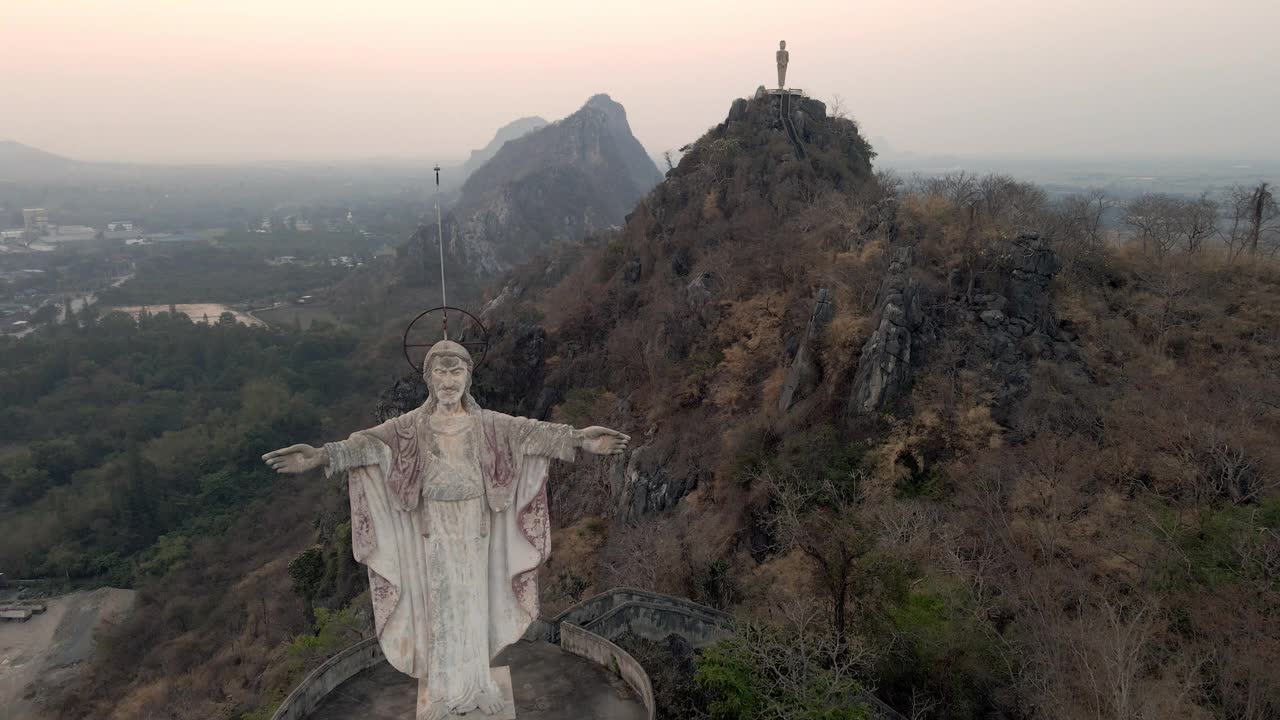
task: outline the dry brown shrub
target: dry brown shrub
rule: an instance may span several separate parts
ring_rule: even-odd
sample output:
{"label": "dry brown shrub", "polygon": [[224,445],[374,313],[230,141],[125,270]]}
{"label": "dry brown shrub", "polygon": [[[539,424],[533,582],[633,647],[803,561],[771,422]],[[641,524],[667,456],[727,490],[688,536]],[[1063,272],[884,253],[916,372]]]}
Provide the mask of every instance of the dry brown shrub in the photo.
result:
{"label": "dry brown shrub", "polygon": [[782,309],[786,306],[784,298],[776,292],[765,292],[743,301],[728,304],[716,332],[717,339],[725,345],[710,388],[710,401],[727,413],[741,413],[757,407],[761,397],[759,384],[782,355],[781,338]]}

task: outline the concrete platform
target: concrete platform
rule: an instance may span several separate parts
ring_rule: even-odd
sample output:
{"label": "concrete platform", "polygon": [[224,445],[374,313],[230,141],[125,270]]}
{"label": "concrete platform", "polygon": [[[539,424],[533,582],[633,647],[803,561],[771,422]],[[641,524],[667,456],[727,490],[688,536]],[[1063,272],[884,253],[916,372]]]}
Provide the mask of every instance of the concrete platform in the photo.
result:
{"label": "concrete platform", "polygon": [[[644,720],[646,715],[644,706],[631,688],[623,681],[600,666],[561,650],[558,646],[543,642],[519,642],[503,651],[493,662],[494,666],[510,666],[517,720]],[[400,673],[385,662],[356,675],[332,691],[318,708],[307,717],[311,720],[414,720],[416,680]]]}

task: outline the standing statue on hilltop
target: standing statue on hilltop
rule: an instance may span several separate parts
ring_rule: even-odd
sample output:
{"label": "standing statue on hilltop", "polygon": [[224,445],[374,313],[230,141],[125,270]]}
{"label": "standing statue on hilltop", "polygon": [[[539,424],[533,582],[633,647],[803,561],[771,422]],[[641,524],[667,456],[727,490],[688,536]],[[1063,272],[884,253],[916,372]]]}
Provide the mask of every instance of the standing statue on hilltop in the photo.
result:
{"label": "standing statue on hilltop", "polygon": [[385,656],[395,668],[418,679],[416,720],[443,720],[477,709],[490,716],[506,710],[506,700],[490,672],[490,662],[502,649],[520,639],[539,610],[537,570],[550,551],[550,531],[546,486],[550,458],[573,461],[578,449],[601,456],[624,453],[630,436],[598,425],[584,429],[508,415],[480,408],[470,393],[473,360],[463,345],[445,340],[431,346],[422,367],[430,395],[421,407],[322,448],[296,444],[262,456],[276,472],[299,473],[323,466],[326,475],[348,471],[354,557],[367,566],[377,634]]}
{"label": "standing statue on hilltop", "polygon": [[779,89],[785,89],[785,78],[787,67],[789,60],[789,53],[786,49],[786,41],[782,40],[779,44],[779,49],[776,54],[778,77],[778,83]]}

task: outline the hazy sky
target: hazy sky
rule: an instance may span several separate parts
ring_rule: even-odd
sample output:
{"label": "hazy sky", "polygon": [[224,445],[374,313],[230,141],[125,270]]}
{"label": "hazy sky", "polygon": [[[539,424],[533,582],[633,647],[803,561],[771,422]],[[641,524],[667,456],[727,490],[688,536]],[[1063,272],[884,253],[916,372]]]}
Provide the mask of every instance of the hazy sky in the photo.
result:
{"label": "hazy sky", "polygon": [[777,81],[773,56],[779,39],[787,39],[792,58],[787,83],[826,101],[838,95],[869,137],[884,137],[894,150],[966,153],[1104,154],[1110,152],[1280,156],[1280,3],[1275,0],[723,0],[644,0],[621,3],[598,0],[0,0],[0,136],[83,159],[144,160],[344,159],[377,156],[459,159],[488,141],[496,127],[522,115],[563,118],[596,92],[606,92],[625,106],[634,132],[652,154],[690,142],[725,116],[731,100]]}

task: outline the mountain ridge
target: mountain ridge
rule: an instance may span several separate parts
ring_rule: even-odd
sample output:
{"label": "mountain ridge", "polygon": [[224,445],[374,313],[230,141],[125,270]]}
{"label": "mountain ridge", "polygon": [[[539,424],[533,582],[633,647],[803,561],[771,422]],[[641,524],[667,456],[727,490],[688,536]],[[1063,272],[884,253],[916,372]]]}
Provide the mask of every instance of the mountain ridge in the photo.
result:
{"label": "mountain ridge", "polygon": [[493,138],[482,148],[472,150],[470,155],[467,159],[459,168],[463,181],[477,169],[490,160],[506,143],[548,125],[548,121],[539,116],[525,116],[512,121],[499,128],[495,133]]}
{"label": "mountain ridge", "polygon": [[464,258],[467,265],[483,273],[506,271],[554,241],[573,241],[621,222],[637,201],[663,177],[631,132],[624,108],[605,94],[597,94],[571,115],[504,143],[490,159],[474,171],[463,184],[459,199],[450,212],[454,219],[450,240],[453,252]]}

